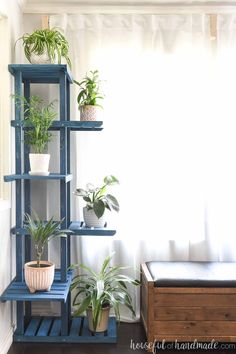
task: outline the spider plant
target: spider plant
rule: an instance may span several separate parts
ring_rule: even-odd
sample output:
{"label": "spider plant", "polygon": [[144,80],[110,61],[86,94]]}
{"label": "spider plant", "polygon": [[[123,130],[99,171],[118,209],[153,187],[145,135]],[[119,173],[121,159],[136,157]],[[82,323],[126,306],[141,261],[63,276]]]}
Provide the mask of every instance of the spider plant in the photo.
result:
{"label": "spider plant", "polygon": [[71,63],[70,59],[68,55],[69,50],[69,46],[68,42],[62,33],[53,27],[52,29],[36,29],[32,34],[27,33],[18,39],[23,41],[24,52],[27,59],[31,64],[31,57],[32,53],[40,56],[41,55],[46,52],[51,62],[55,62],[56,57],[57,55],[58,64],[60,64],[63,56],[71,68]]}
{"label": "spider plant", "polygon": [[25,226],[27,233],[33,238],[34,242],[34,246],[36,251],[37,261],[37,267],[40,267],[40,264],[45,247],[52,238],[59,237],[66,237],[66,233],[71,232],[68,230],[62,230],[59,228],[63,220],[59,221],[53,221],[53,218],[45,222],[39,219],[38,215],[34,212],[33,219],[29,214],[25,213],[25,219],[26,223]]}
{"label": "spider plant", "polygon": [[[93,324],[94,332],[97,328],[101,318],[103,308],[108,306],[113,307],[117,320],[120,321],[120,305],[126,306],[132,313],[135,317],[135,312],[132,304],[132,300],[127,287],[127,283],[136,286],[140,285],[139,281],[123,274],[122,271],[129,267],[117,266],[111,266],[109,265],[113,255],[112,255],[105,258],[100,271],[97,273],[89,267],[82,264],[78,267],[87,273],[83,274],[80,274],[74,277],[72,281],[71,288],[77,290],[76,294],[73,301],[73,305],[77,307],[76,311],[74,312],[74,316],[80,316],[86,309],[91,308],[92,310]],[[73,268],[75,268],[79,265],[74,265]]]}

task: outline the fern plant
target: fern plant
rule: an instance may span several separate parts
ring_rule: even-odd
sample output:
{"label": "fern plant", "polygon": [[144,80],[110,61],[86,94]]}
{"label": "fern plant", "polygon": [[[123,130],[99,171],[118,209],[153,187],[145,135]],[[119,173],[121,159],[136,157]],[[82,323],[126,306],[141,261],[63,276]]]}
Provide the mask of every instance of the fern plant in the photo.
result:
{"label": "fern plant", "polygon": [[70,67],[71,67],[71,62],[69,56],[69,46],[68,42],[62,33],[53,27],[52,29],[36,29],[33,33],[29,34],[27,33],[18,39],[23,41],[24,53],[29,62],[31,62],[31,57],[32,53],[37,55],[41,55],[46,52],[49,58],[54,63],[57,56],[58,64],[60,64],[63,56]]}

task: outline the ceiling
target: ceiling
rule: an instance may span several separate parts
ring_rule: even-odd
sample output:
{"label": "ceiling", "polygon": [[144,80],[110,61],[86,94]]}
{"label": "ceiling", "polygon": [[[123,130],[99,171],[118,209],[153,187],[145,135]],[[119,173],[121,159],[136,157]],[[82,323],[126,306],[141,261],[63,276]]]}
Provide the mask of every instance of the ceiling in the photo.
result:
{"label": "ceiling", "polygon": [[202,0],[196,0],[192,1],[188,0],[116,0],[21,0],[23,3],[23,11],[26,13],[60,13],[91,12],[110,12],[118,9],[122,12],[150,12],[160,10],[165,12],[169,9],[185,7],[189,8],[198,9],[205,8],[210,10],[215,7],[232,9],[235,11],[236,7],[236,0],[210,0],[206,1]]}

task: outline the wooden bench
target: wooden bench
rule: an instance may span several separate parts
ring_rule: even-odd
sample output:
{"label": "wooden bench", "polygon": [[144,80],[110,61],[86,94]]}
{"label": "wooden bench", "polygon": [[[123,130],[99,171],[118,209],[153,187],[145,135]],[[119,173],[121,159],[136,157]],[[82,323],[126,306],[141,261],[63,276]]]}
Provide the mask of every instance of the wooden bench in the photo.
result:
{"label": "wooden bench", "polygon": [[162,341],[171,342],[175,341],[184,342],[191,342],[195,340],[202,342],[211,342],[213,339],[218,342],[236,342],[236,263],[228,262],[148,262],[141,265],[142,282],[141,291],[141,318],[146,332],[148,344],[157,341]]}

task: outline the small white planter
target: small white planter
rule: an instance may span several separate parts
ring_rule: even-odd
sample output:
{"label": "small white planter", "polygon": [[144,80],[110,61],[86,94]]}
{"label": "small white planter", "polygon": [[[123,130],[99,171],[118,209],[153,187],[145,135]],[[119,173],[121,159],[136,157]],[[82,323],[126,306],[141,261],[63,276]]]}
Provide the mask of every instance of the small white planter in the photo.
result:
{"label": "small white planter", "polygon": [[103,332],[107,330],[108,326],[109,317],[110,307],[105,307],[107,308],[103,308],[102,311],[100,322],[99,322],[97,327],[95,331],[93,325],[92,309],[90,309],[90,308],[86,310],[88,319],[89,330],[93,332]]}
{"label": "small white planter", "polygon": [[51,287],[52,284],[54,279],[55,265],[54,263],[47,261],[40,261],[40,265],[42,265],[42,267],[37,267],[37,261],[33,261],[26,263],[24,266],[24,272],[26,285],[28,286],[30,293],[35,293],[35,291],[39,290],[43,290],[50,291]]}
{"label": "small white planter", "polygon": [[98,218],[95,213],[93,209],[89,210],[88,211],[87,207],[84,207],[83,210],[83,214],[85,225],[88,227],[93,227],[100,228],[104,227],[105,223],[105,212],[101,218]]}
{"label": "small white planter", "polygon": [[55,63],[53,62],[52,61],[49,57],[47,52],[44,52],[44,53],[40,55],[33,53],[31,53],[30,60],[31,64],[51,64]]}
{"label": "small white planter", "polygon": [[50,154],[29,154],[30,165],[30,169],[31,169],[29,172],[30,175],[41,175],[45,176],[49,175],[49,168]]}
{"label": "small white planter", "polygon": [[80,107],[80,120],[83,121],[96,121],[98,116],[99,108],[98,106],[90,105],[84,105]]}

